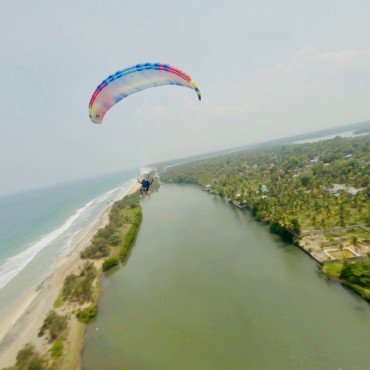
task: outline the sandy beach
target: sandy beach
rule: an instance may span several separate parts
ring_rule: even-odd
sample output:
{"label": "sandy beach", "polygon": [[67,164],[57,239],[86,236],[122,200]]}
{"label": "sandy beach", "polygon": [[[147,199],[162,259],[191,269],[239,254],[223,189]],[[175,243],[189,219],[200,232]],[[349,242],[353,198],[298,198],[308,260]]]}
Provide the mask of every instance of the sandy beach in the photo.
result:
{"label": "sandy beach", "polygon": [[[3,313],[0,318],[0,368],[13,365],[15,362],[17,353],[25,344],[30,342],[34,344],[41,353],[45,353],[50,345],[46,341],[45,339],[37,335],[42,324],[49,311],[53,309],[53,305],[63,285],[65,277],[71,273],[77,271],[80,264],[81,264],[80,253],[89,243],[91,239],[98,229],[106,225],[109,220],[109,212],[111,207],[114,202],[113,201],[102,214],[78,233],[78,234],[73,240],[66,254],[65,254],[50,267],[51,274],[39,284],[22,296]],[[121,199],[125,196],[133,193],[139,189],[139,184],[136,182],[124,187],[114,201]],[[71,324],[78,331],[77,320],[71,320]],[[72,340],[76,337],[72,334]]]}

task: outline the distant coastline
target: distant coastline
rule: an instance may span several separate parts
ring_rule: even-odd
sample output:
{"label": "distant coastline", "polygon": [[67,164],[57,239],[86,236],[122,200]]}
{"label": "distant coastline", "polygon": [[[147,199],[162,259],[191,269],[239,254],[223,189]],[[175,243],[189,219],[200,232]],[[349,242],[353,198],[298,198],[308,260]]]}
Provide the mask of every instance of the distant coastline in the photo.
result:
{"label": "distant coastline", "polygon": [[266,148],[271,146],[296,143],[299,142],[314,142],[322,140],[326,137],[346,136],[351,133],[349,136],[359,136],[370,132],[370,120],[359,122],[316,131],[311,131],[306,133],[289,136],[285,136],[281,138],[235,147],[225,149],[216,151],[208,152],[161,162],[157,162],[150,165],[151,167],[155,167],[161,170],[172,167],[210,158],[217,157],[245,150],[253,149]]}

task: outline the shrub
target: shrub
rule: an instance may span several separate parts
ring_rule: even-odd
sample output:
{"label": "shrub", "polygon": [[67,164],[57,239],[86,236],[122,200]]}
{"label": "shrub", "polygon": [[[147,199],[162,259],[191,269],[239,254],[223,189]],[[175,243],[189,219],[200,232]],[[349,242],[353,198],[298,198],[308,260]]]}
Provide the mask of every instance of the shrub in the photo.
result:
{"label": "shrub", "polygon": [[109,241],[111,245],[116,246],[119,244],[120,240],[120,233],[121,232],[117,231],[115,233],[110,236]]}
{"label": "shrub", "polygon": [[118,261],[119,262],[117,258],[113,258],[113,257],[105,260],[102,265],[102,270],[105,271],[106,271],[115,266],[118,265]]}
{"label": "shrub", "polygon": [[96,276],[97,272],[94,266],[91,262],[86,262],[83,266],[80,272],[79,276],[72,274],[68,275],[65,279],[64,284],[62,291],[62,298],[71,301],[77,301],[81,303],[92,300],[92,283]]}
{"label": "shrub", "polygon": [[120,256],[120,260],[123,261],[127,255],[128,254],[128,250],[125,246],[121,248],[119,256]]}
{"label": "shrub", "polygon": [[137,208],[141,205],[139,203],[136,199],[132,201],[130,205],[131,210],[132,209]]}
{"label": "shrub", "polygon": [[291,219],[292,228],[291,230],[283,226],[279,223],[275,221],[270,221],[269,224],[269,229],[271,233],[274,233],[278,235],[284,240],[293,244],[295,236],[299,236],[301,232],[301,228],[299,222],[296,218],[293,219]]}
{"label": "shrub", "polygon": [[279,224],[278,222],[270,221],[269,224],[269,229],[271,233],[274,233],[278,235],[284,240],[291,243],[293,242],[293,235],[290,231]]}
{"label": "shrub", "polygon": [[307,187],[311,184],[312,180],[313,180],[311,175],[309,174],[304,174],[300,176],[299,179],[302,185],[302,186]]}
{"label": "shrub", "polygon": [[293,218],[292,220],[291,218],[291,222],[293,226],[292,232],[297,236],[301,235],[301,226],[298,219],[297,218]]}
{"label": "shrub", "polygon": [[16,359],[16,365],[7,369],[12,370],[18,370],[22,369],[33,370],[47,370],[47,363],[46,359],[41,356],[35,349],[34,345],[27,343],[18,353]]}
{"label": "shrub", "polygon": [[40,329],[38,336],[43,336],[45,333],[45,331],[49,331],[49,341],[53,341],[57,339],[66,328],[67,326],[67,318],[68,317],[59,315],[53,310],[51,310],[45,319],[43,325]]}
{"label": "shrub", "polygon": [[96,258],[96,259],[107,256],[109,253],[109,249],[108,244],[106,239],[102,237],[97,237],[99,238],[94,238],[91,245],[86,248],[85,250],[80,253],[81,258]]}
{"label": "shrub", "polygon": [[50,350],[52,358],[59,358],[63,353],[63,339],[61,338],[59,338],[53,345]]}
{"label": "shrub", "polygon": [[348,287],[358,294],[363,298],[369,302],[370,302],[370,291],[361,286],[357,284],[353,284],[347,281],[345,281],[344,280],[343,285]]}
{"label": "shrub", "polygon": [[54,304],[54,308],[58,308],[62,306],[63,302],[63,299],[61,295],[59,295],[55,301]]}
{"label": "shrub", "polygon": [[79,309],[76,314],[77,319],[81,322],[86,323],[87,323],[95,317],[97,313],[97,310],[95,305],[92,305],[84,309]]}
{"label": "shrub", "polygon": [[135,239],[136,235],[138,231],[138,227],[142,219],[142,214],[141,209],[138,209],[138,211],[136,214],[135,220],[133,222],[131,227],[126,235],[122,249],[120,251],[120,259],[123,260],[126,256]]}
{"label": "shrub", "polygon": [[358,261],[360,262],[355,262],[348,264],[344,266],[342,272],[341,270],[340,278],[345,280],[353,284],[356,284],[365,288],[370,288],[370,261]]}

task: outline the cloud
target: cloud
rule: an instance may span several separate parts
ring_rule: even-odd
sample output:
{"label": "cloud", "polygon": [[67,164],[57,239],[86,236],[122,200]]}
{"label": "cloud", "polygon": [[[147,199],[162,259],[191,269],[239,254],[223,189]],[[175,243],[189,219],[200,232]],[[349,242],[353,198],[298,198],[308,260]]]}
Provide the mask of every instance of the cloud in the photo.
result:
{"label": "cloud", "polygon": [[212,116],[216,116],[218,117],[222,116],[231,118],[235,116],[241,116],[257,111],[258,108],[256,104],[249,103],[233,104],[228,103],[226,104],[222,103],[218,104],[214,102],[209,102],[204,105],[206,105],[205,110],[207,110],[208,114]]}
{"label": "cloud", "polygon": [[305,47],[297,53],[288,67],[293,68],[295,67],[298,68],[303,65],[308,63],[311,64],[328,65],[331,67],[337,67],[338,69],[342,69],[353,66],[359,62],[365,66],[369,66],[368,62],[370,61],[370,48],[359,50],[344,50],[333,52],[322,52],[312,47]]}
{"label": "cloud", "polygon": [[[370,107],[368,103],[370,97],[370,93],[368,88],[370,80],[370,49],[330,51],[321,51],[312,47],[305,47],[295,53],[287,63],[278,63],[265,70],[260,70],[254,78],[244,82],[242,89],[239,93],[244,96],[248,106],[258,107],[250,116],[258,122],[281,127],[292,127],[297,126],[302,132],[302,128],[315,121],[318,127],[323,124],[328,125],[331,121],[333,126],[370,118]],[[309,131],[311,125],[305,131]]]}
{"label": "cloud", "polygon": [[370,107],[368,103],[370,99],[369,85],[370,49],[352,50],[322,51],[313,47],[304,47],[294,53],[286,63],[277,63],[248,76],[241,74],[239,80],[221,91],[217,91],[217,84],[204,93],[202,102],[198,103],[191,94],[187,95],[177,94],[169,103],[165,98],[165,104],[148,105],[141,109],[141,114],[155,122],[161,127],[161,132],[169,130],[179,135],[193,137],[206,132],[212,133],[215,141],[222,142],[224,146],[240,145],[314,130],[368,119],[370,115]]}
{"label": "cloud", "polygon": [[295,54],[289,62],[277,64],[268,69],[259,72],[259,81],[255,81],[255,85],[264,84],[271,84],[278,80],[280,82],[285,80],[288,83],[295,79],[299,78],[296,82],[309,79],[316,79],[325,75],[330,76],[336,73],[338,78],[344,77],[354,69],[359,69],[363,72],[370,69],[370,49],[354,50],[345,50],[333,52],[322,52],[315,48],[311,47],[304,47]]}

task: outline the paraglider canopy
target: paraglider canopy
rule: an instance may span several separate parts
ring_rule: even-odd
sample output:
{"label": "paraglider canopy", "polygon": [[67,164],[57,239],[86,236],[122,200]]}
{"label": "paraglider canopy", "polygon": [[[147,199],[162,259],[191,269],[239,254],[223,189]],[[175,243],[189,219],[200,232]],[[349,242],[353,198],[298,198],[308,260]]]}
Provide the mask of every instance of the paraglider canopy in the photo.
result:
{"label": "paraglider canopy", "polygon": [[89,105],[89,111],[90,119],[95,123],[102,123],[103,118],[107,111],[114,105],[131,94],[141,91],[148,88],[164,85],[176,85],[191,88],[197,93],[199,101],[201,98],[201,94],[196,84],[189,75],[177,68],[167,64],[155,63],[145,63],[126,68],[107,77],[103,82],[99,84],[92,96]]}

